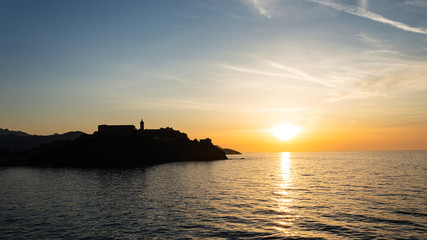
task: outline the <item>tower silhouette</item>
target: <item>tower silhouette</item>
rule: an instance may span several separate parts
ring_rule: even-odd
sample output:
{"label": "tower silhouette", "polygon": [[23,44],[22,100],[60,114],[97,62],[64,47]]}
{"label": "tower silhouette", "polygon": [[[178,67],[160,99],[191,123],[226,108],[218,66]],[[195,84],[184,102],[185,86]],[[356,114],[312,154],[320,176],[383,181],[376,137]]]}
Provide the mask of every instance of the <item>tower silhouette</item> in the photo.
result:
{"label": "tower silhouette", "polygon": [[144,122],[141,118],[140,125],[140,131],[144,131]]}

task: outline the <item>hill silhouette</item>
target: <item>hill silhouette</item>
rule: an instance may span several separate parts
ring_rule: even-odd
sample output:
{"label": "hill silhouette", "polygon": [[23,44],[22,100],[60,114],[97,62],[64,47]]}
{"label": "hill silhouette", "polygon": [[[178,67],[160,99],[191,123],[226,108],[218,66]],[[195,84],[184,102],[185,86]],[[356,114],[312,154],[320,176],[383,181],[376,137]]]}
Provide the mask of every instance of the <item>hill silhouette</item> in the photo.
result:
{"label": "hill silhouette", "polygon": [[21,131],[15,131],[7,129],[4,129],[0,128],[0,136],[3,135],[14,135],[23,137],[27,136],[31,136],[29,134]]}
{"label": "hill silhouette", "polygon": [[34,148],[38,147],[42,144],[47,144],[51,143],[55,141],[68,140],[73,140],[84,134],[84,132],[77,131],[73,131],[62,134],[56,134],[44,136],[35,135],[31,135],[27,133],[20,131],[11,131],[7,129],[0,129],[0,150],[4,151],[15,152],[25,151]]}
{"label": "hill silhouette", "polygon": [[242,153],[232,149],[228,148],[223,148],[217,145],[215,145],[226,153],[224,154],[231,155],[237,155],[242,154]]}
{"label": "hill silhouette", "polygon": [[171,128],[163,128],[165,129],[141,131],[135,130],[125,134],[115,132],[106,134],[101,132],[96,132],[92,135],[82,134],[74,140],[56,140],[22,152],[10,152],[0,151],[0,165],[7,166],[21,165],[34,166],[71,167],[142,167],[157,164],[180,161],[205,161],[227,159],[224,151],[213,145],[210,139],[196,140],[190,140],[187,135]]}

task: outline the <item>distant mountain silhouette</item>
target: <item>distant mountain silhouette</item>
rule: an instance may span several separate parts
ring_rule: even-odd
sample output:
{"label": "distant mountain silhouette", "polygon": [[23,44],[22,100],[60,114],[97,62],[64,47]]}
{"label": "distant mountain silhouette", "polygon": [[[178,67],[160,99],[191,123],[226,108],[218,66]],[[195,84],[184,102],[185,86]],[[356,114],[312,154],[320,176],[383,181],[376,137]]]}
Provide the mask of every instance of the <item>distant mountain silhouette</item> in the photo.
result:
{"label": "distant mountain silhouette", "polygon": [[[146,130],[137,130],[131,125],[116,125],[118,126],[99,125],[99,131],[91,135],[84,134],[80,132],[73,132],[61,135],[43,136],[34,136],[22,137],[11,135],[7,135],[10,139],[15,138],[16,143],[24,144],[27,148],[34,142],[26,142],[22,139],[32,139],[40,145],[27,151],[13,153],[0,150],[0,166],[12,166],[16,165],[37,166],[69,167],[141,167],[169,162],[184,161],[205,161],[227,159],[224,151],[213,145],[210,139],[196,140],[190,140],[187,135],[171,128],[154,129]],[[15,150],[24,148],[15,146]],[[69,140],[66,138],[73,138],[79,136],[73,140]],[[41,139],[47,143],[41,143]]]}
{"label": "distant mountain silhouette", "polygon": [[69,132],[62,134],[58,134],[56,133],[52,135],[42,136],[34,135],[30,135],[24,132],[18,131],[11,131],[7,129],[0,129],[0,149],[3,151],[17,152],[29,150],[37,147],[42,144],[46,144],[51,143],[55,141],[68,140],[73,140],[86,133],[77,131]]}
{"label": "distant mountain silhouette", "polygon": [[14,135],[23,137],[28,136],[29,136],[29,134],[21,131],[13,131],[6,129],[4,129],[0,128],[0,136],[3,135]]}

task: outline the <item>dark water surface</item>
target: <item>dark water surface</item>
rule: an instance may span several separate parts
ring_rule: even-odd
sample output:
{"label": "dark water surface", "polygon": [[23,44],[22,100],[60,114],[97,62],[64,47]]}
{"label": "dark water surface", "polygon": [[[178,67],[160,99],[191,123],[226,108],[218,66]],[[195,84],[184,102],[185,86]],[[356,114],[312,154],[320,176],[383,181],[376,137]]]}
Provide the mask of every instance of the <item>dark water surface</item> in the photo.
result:
{"label": "dark water surface", "polygon": [[263,153],[229,157],[246,159],[205,162],[170,163],[143,169],[86,169],[18,168],[0,168],[0,239],[83,238],[103,239],[107,238],[116,239],[204,239],[208,238],[229,239],[291,238],[298,239],[427,239],[427,151],[383,151],[377,152],[302,153]]}

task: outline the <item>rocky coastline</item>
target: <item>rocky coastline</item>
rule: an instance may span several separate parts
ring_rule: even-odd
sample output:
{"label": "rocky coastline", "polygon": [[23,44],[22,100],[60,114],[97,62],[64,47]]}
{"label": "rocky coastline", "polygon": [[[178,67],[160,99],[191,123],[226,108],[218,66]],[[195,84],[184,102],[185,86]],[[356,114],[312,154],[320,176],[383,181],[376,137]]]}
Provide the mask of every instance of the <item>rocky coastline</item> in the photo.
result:
{"label": "rocky coastline", "polygon": [[157,130],[149,130],[145,131],[137,130],[122,134],[118,131],[111,133],[96,132],[93,134],[83,134],[73,140],[63,140],[41,145],[35,148],[29,150],[18,152],[0,151],[0,166],[33,166],[56,167],[82,167],[99,168],[122,167],[142,167],[170,162],[187,161],[207,161],[227,159],[225,152],[213,144],[210,138],[199,140],[190,140],[185,133],[169,128],[162,128]]}

